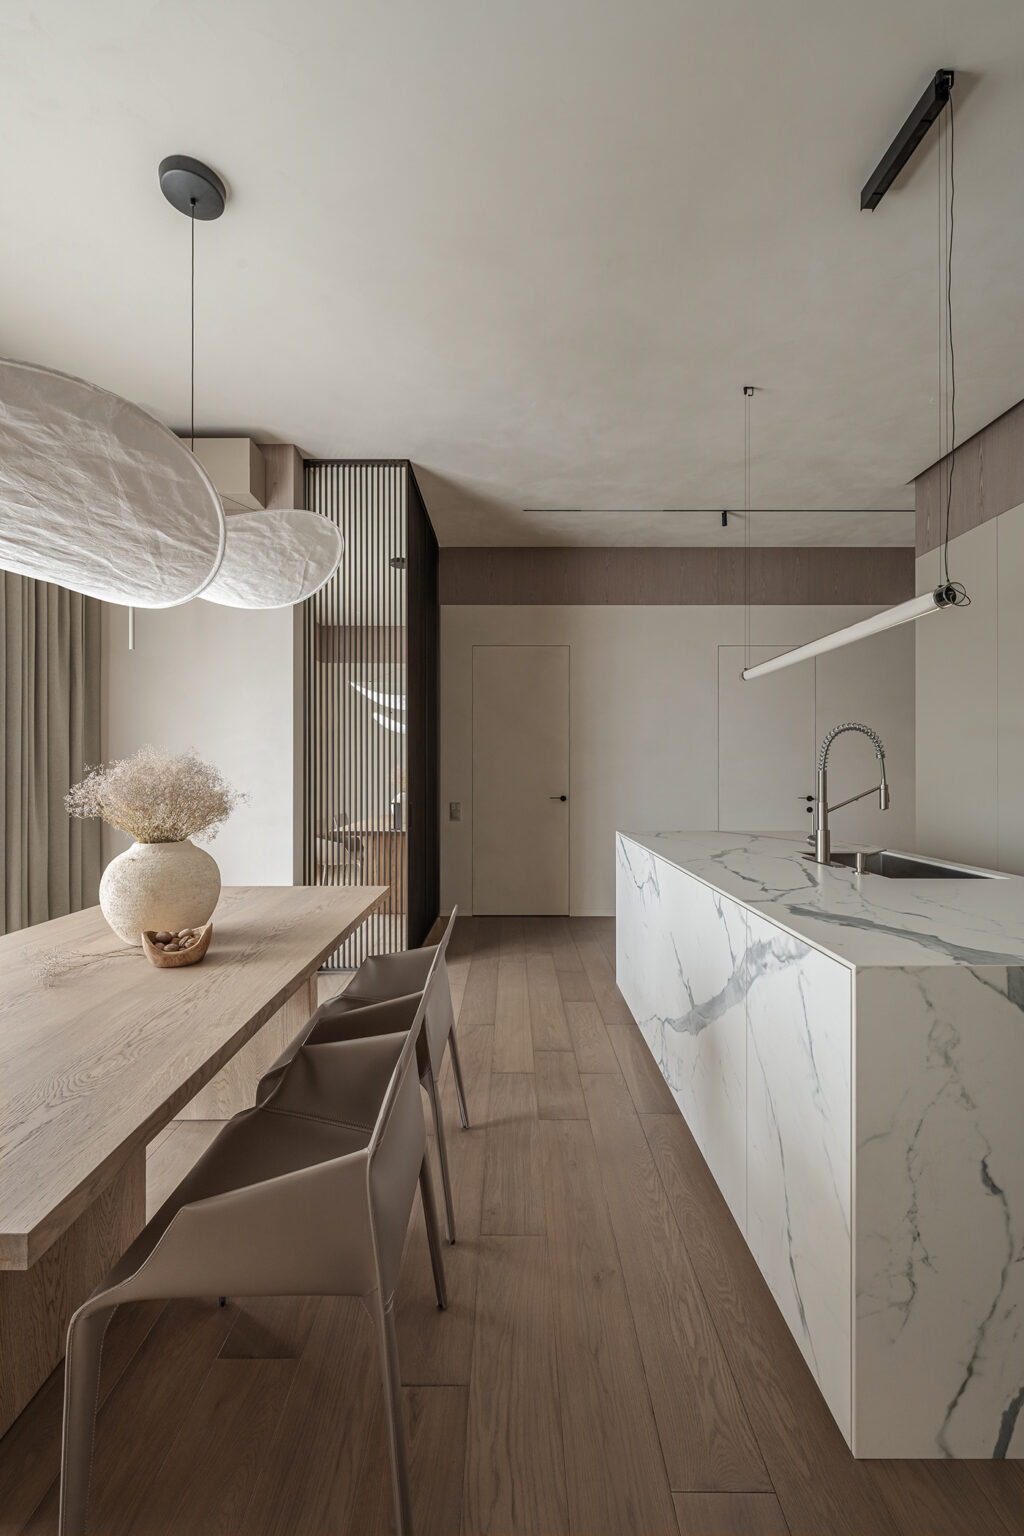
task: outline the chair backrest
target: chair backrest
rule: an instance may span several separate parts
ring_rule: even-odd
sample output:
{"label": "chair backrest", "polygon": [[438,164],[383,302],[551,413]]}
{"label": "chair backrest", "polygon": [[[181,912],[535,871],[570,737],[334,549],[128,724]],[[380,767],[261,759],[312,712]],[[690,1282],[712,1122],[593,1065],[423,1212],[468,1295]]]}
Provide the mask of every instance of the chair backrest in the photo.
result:
{"label": "chair backrest", "polygon": [[452,911],[442,937],[437,946],[439,957],[443,960],[445,957],[447,949],[451,939],[458,914],[458,906],[455,904]]}
{"label": "chair backrest", "polygon": [[385,1305],[389,1304],[398,1276],[411,1208],[426,1148],[426,1136],[418,1072],[414,1070],[417,1058],[417,1046],[428,1009],[440,977],[439,953],[434,957],[416,1012],[397,1061],[368,1148],[367,1180],[380,1289]]}
{"label": "chair backrest", "polygon": [[375,1125],[368,1149],[371,1160],[385,1136],[404,1082],[416,1057],[416,1048],[428,1007],[436,991],[442,952],[439,946],[431,964],[415,1015],[397,1062]]}

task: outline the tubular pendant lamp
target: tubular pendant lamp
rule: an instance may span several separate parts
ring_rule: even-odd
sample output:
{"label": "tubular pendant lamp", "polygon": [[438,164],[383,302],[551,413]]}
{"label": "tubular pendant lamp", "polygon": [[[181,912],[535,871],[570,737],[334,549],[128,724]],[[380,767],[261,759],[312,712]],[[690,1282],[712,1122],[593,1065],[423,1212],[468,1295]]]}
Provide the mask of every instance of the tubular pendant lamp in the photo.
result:
{"label": "tubular pendant lamp", "polygon": [[225,550],[226,524],[221,502],[205,470],[173,432],[131,402],[83,380],[33,364],[0,359],[0,568],[117,604],[161,609],[184,603],[204,592],[218,572]]}
{"label": "tubular pendant lamp", "polygon": [[[214,577],[200,594],[205,600],[226,606],[255,609],[270,609],[292,606],[314,595],[336,571],[344,553],[344,541],[338,526],[320,514],[298,509],[272,509],[227,515],[224,557]],[[188,156],[169,156],[159,166],[160,187],[171,206],[191,220],[190,322],[191,326],[191,440],[194,444],[195,320],[195,220],[218,220],[227,202],[224,184],[212,169]]]}
{"label": "tubular pendant lamp", "polygon": [[934,591],[920,596],[851,625],[743,670],[741,676],[745,681],[753,680],[908,622],[916,620],[945,607],[956,606],[959,594],[952,585],[938,586]]}

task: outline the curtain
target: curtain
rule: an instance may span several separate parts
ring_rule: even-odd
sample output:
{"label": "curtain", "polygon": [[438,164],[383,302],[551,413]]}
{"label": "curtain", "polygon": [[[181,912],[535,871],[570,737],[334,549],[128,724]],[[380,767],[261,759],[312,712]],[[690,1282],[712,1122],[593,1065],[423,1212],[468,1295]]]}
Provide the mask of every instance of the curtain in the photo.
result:
{"label": "curtain", "polygon": [[0,571],[0,728],[3,732],[0,813],[0,932],[10,932],[90,905],[96,902],[101,863],[99,823],[69,818],[62,802],[67,791],[100,756],[100,603],[63,588]]}

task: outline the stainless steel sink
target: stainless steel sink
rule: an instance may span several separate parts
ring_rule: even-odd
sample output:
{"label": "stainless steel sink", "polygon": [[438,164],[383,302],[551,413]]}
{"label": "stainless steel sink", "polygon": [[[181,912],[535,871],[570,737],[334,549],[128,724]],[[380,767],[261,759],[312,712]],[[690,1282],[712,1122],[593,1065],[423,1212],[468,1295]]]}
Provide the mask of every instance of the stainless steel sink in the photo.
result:
{"label": "stainless steel sink", "polygon": [[851,868],[857,872],[897,879],[975,879],[1000,878],[999,874],[887,850],[869,852],[832,852],[831,865]]}

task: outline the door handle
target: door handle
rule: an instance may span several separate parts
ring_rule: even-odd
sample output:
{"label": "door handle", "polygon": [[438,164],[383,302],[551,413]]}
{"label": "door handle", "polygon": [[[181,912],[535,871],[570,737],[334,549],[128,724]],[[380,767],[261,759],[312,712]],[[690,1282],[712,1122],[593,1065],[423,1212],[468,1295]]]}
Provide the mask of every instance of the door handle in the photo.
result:
{"label": "door handle", "polygon": [[565,802],[567,800],[567,796],[563,794],[559,796],[552,796],[548,798],[555,801]]}

